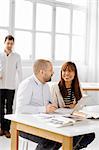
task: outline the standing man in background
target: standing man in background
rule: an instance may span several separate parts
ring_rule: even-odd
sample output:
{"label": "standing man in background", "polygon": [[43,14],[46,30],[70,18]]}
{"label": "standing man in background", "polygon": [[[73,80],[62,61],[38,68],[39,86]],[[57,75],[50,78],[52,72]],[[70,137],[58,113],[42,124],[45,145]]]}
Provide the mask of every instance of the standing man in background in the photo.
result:
{"label": "standing man in background", "polygon": [[21,59],[19,55],[17,53],[13,52],[14,41],[14,37],[11,35],[7,35],[9,36],[5,37],[4,46],[5,44],[4,51],[4,52],[0,54],[0,117],[1,121],[0,136],[6,135],[5,136],[10,139],[11,135],[9,131],[10,129],[10,121],[6,119],[4,119],[4,115],[7,114],[12,114],[12,109],[15,92],[16,86],[16,71],[18,74],[19,83],[22,79],[22,74]]}

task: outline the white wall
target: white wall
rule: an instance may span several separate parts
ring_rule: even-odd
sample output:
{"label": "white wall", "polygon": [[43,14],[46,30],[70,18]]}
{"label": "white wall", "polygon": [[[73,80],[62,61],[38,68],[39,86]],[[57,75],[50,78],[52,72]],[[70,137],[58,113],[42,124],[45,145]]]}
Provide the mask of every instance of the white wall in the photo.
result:
{"label": "white wall", "polygon": [[[87,70],[88,70],[87,66],[83,65],[78,65],[77,67],[79,79],[82,83],[83,82],[87,81]],[[23,73],[23,79],[27,78],[28,76],[32,75],[33,71],[32,72],[33,68],[32,70],[32,65],[30,66],[24,66],[22,67]],[[59,81],[60,79],[60,74],[61,66],[54,66],[54,74],[52,78],[52,81]]]}

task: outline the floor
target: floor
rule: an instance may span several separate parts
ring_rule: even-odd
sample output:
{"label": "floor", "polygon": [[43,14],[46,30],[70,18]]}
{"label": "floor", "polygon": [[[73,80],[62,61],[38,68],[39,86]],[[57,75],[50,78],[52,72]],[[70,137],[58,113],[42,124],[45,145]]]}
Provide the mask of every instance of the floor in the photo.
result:
{"label": "floor", "polygon": [[[11,150],[10,143],[11,145],[11,140],[6,138],[7,137],[3,136],[1,137],[0,138],[0,150]],[[27,144],[26,143],[28,142],[24,141],[24,144],[22,138],[20,138],[19,146],[19,150],[27,150],[26,147]],[[37,144],[34,143],[30,141],[27,143],[29,143],[28,146],[28,150],[35,150],[35,148]],[[23,145],[24,145],[24,146],[23,147]]]}
{"label": "floor", "polygon": [[5,138],[7,137],[2,136],[1,138],[0,136],[0,150],[10,150],[10,139]]}

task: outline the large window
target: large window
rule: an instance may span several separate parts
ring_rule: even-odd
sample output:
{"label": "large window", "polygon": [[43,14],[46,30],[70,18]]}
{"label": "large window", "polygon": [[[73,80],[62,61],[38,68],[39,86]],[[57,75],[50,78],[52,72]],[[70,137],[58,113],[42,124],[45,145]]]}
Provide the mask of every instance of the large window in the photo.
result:
{"label": "large window", "polygon": [[32,32],[33,26],[33,4],[31,2],[23,0],[16,0],[15,3],[15,25],[14,29],[15,39],[16,43],[15,41],[15,51],[16,51],[20,54],[22,59],[25,60],[30,60],[32,57],[32,52],[33,48],[32,47],[32,36],[33,30]]}
{"label": "large window", "polygon": [[56,10],[56,33],[70,33],[70,9],[65,8],[61,7],[57,7]]}
{"label": "large window", "polygon": [[[71,59],[75,61],[82,62],[82,64],[85,60],[85,58],[86,44],[85,46],[86,42],[85,44],[86,40],[86,13],[83,11],[77,10],[73,10],[73,16],[72,31],[72,46],[71,51],[72,49],[71,55]],[[83,57],[80,57],[81,56]]]}
{"label": "large window", "polygon": [[51,36],[52,20],[52,7],[48,5],[42,4],[37,3],[36,12],[36,31],[35,29],[36,35],[36,39],[35,52],[35,56],[36,60],[38,58],[44,58],[51,59],[52,55],[51,57]]}
{"label": "large window", "polygon": [[63,60],[67,60],[69,57],[69,37],[64,35],[56,35],[56,39],[55,52],[55,60],[61,60],[59,61]]}
{"label": "large window", "polygon": [[10,5],[9,0],[2,0],[4,1],[0,1],[0,26],[7,27],[9,26],[9,3]]}
{"label": "large window", "polygon": [[[86,40],[87,12],[87,0],[4,0],[0,2],[0,33],[2,41],[3,41],[5,36],[9,33],[11,33],[16,36],[15,37],[15,51],[19,53],[21,56],[23,61],[34,61],[35,59],[42,58],[52,59],[55,63],[60,62],[65,60],[69,60],[78,61],[81,63],[85,63]],[[3,42],[0,46],[1,50],[3,46]]]}
{"label": "large window", "polygon": [[52,7],[48,5],[42,4],[37,4],[36,11],[36,30],[39,31],[46,31],[49,32],[47,31],[51,32],[52,18]]}
{"label": "large window", "polygon": [[10,13],[9,9],[10,11],[9,7],[10,9],[10,4],[9,0],[2,0],[4,1],[0,1],[0,51],[3,51],[3,47],[4,41],[5,36],[8,34],[9,30],[9,25],[10,24],[9,17]]}

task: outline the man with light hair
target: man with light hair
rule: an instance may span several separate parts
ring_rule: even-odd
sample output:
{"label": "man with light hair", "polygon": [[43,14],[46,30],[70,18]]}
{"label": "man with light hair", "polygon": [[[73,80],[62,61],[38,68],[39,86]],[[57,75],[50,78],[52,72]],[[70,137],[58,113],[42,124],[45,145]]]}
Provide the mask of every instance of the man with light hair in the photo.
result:
{"label": "man with light hair", "polygon": [[[22,82],[19,86],[17,94],[16,103],[16,114],[24,114],[29,113],[27,114],[42,113],[50,113],[54,112],[57,108],[56,105],[51,103],[51,96],[49,87],[47,83],[45,82],[51,81],[51,78],[53,74],[53,68],[52,64],[49,60],[39,59],[34,63],[33,70],[34,73],[33,74],[31,77],[29,77]],[[36,150],[58,150],[60,146],[60,144],[56,142],[49,140],[36,136],[22,132],[20,132],[20,136],[21,136],[34,142],[38,143]]]}
{"label": "man with light hair", "polygon": [[35,61],[33,68],[33,75],[24,80],[19,86],[17,94],[16,103],[16,113],[33,113],[50,112],[54,112],[55,108],[53,104],[49,104],[49,101],[51,101],[51,96],[49,86],[45,83],[49,81],[50,81],[53,74],[53,67],[50,61],[41,59]]}

